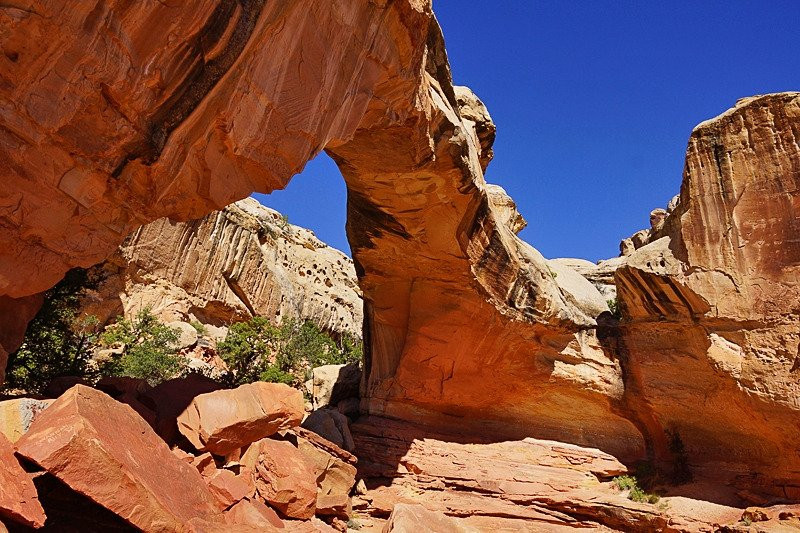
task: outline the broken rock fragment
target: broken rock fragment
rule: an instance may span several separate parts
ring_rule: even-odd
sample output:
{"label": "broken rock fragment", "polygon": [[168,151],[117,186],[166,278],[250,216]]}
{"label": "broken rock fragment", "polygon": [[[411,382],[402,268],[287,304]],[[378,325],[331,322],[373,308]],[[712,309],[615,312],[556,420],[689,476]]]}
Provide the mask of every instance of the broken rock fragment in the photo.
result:
{"label": "broken rock fragment", "polygon": [[266,438],[252,444],[242,457],[241,464],[253,473],[257,492],[259,496],[285,516],[290,518],[307,519],[313,517],[316,509],[317,487],[315,482],[316,474],[312,465],[306,460],[305,455],[289,442],[270,439]]}
{"label": "broken rock fragment", "polygon": [[147,423],[128,406],[118,402],[102,392],[82,385],[76,385],[54,402],[35,422],[18,443],[19,454],[41,466],[74,490],[88,497],[144,531],[179,531],[194,518],[221,520],[216,501],[196,469],[173,454]]}
{"label": "broken rock fragment", "polygon": [[198,450],[205,451],[224,456],[242,447],[282,430],[298,426],[302,419],[304,412],[302,392],[283,384],[258,382],[241,386],[231,390],[221,390],[195,397],[186,409],[178,418],[178,429]]}
{"label": "broken rock fragment", "polygon": [[[46,518],[44,511],[38,499],[37,493],[30,475],[22,468],[14,454],[14,445],[0,432],[0,518],[9,522],[18,522],[31,527],[43,527]],[[0,522],[0,531],[2,531],[2,522]]]}

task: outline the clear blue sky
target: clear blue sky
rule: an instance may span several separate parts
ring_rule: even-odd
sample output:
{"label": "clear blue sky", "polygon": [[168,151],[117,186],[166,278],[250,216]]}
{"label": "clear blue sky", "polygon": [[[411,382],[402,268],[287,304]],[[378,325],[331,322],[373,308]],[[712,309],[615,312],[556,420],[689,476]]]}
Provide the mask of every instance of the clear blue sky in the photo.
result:
{"label": "clear blue sky", "polygon": [[[434,0],[434,9],[443,28],[455,83],[470,86],[488,107],[498,129],[494,160],[489,167],[486,180],[505,186],[530,224],[520,235],[548,257],[580,257],[596,260],[617,255],[619,240],[648,225],[649,210],[664,206],[679,190],[686,142],[694,125],[731,107],[739,97],[800,89],[800,1],[604,1],[519,1]],[[291,222],[312,228],[322,240],[349,253],[344,230],[346,189],[333,163],[324,154],[313,161],[287,187],[268,196],[256,195],[260,201],[287,214]]]}

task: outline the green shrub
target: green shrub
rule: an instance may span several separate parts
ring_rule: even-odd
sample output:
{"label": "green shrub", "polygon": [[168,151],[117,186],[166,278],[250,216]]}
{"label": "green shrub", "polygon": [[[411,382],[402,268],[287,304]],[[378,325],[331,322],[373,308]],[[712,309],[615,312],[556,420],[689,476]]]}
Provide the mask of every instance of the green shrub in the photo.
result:
{"label": "green shrub", "polygon": [[296,384],[300,383],[309,369],[326,364],[342,364],[360,360],[362,356],[362,343],[351,336],[343,335],[338,344],[310,320],[302,322],[291,319],[287,319],[278,327],[271,324],[269,320],[263,317],[255,317],[247,321],[231,325],[224,341],[218,344],[218,352],[228,366],[230,373],[227,380],[231,386],[260,380]]}
{"label": "green shrub", "polygon": [[637,502],[655,504],[659,502],[660,496],[647,492],[640,487],[636,478],[632,476],[618,476],[613,479],[615,486],[621,491],[629,491],[628,495],[628,499]]}
{"label": "green shrub", "polygon": [[231,386],[258,381],[270,365],[270,359],[279,347],[281,333],[279,329],[272,325],[269,320],[263,317],[254,317],[248,321],[236,323],[231,325],[224,341],[218,344],[217,348],[218,352],[229,368],[229,373],[227,380]]}
{"label": "green shrub", "polygon": [[88,274],[86,270],[77,268],[68,272],[63,280],[45,293],[43,305],[29,324],[22,344],[18,350],[9,354],[6,379],[2,387],[6,390],[20,390],[30,393],[39,393],[57,376],[76,376],[91,382],[97,379],[97,371],[91,362],[93,346],[98,336],[99,325],[96,316],[78,316],[80,300],[86,290],[94,287],[100,281],[96,276]]}
{"label": "green shrub", "polygon": [[101,371],[104,375],[128,376],[144,379],[153,386],[179,375],[185,371],[185,360],[176,353],[179,336],[178,331],[162,323],[151,313],[150,309],[144,308],[132,320],[117,316],[116,323],[108,327],[100,338],[101,344],[107,347],[121,346],[123,352],[104,365]]}

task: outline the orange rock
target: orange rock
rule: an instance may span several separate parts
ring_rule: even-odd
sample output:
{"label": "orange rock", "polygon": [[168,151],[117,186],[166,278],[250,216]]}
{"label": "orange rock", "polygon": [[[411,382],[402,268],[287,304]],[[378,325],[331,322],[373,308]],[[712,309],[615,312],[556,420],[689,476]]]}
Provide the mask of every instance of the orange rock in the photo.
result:
{"label": "orange rock", "polygon": [[351,513],[350,492],[355,484],[356,468],[341,458],[334,455],[324,447],[302,437],[297,437],[297,443],[298,449],[315,471],[317,488],[316,514],[337,516],[347,518]]}
{"label": "orange rock", "polygon": [[316,473],[303,454],[289,442],[266,438],[252,444],[247,450],[241,460],[242,465],[248,468],[253,474],[258,495],[283,515],[292,518],[308,519],[314,516],[317,496]]}
{"label": "orange rock", "polygon": [[36,490],[29,474],[22,468],[14,454],[14,445],[0,432],[0,517],[29,526],[37,528],[42,527],[46,519],[44,510],[39,502]]}
{"label": "orange rock", "polygon": [[226,455],[241,447],[273,434],[279,430],[292,428],[300,424],[304,413],[303,393],[284,384],[257,382],[229,390],[222,390],[200,395],[194,398],[186,409],[178,418],[178,429],[199,451],[209,451],[217,455]]}
{"label": "orange rock", "polygon": [[212,474],[206,479],[207,485],[211,493],[216,497],[219,503],[220,510],[229,509],[232,505],[251,495],[250,486],[233,472],[229,470],[219,469]]}
{"label": "orange rock", "polygon": [[462,527],[454,520],[441,513],[428,510],[421,505],[409,504],[404,504],[400,503],[394,507],[387,523],[383,529],[383,533],[417,533],[421,531],[435,531],[438,533],[464,533],[468,530]]}
{"label": "orange rock", "polygon": [[208,490],[196,469],[174,455],[167,446],[131,408],[114,400],[102,392],[77,384],[57,400],[36,420],[28,432],[18,443],[19,453],[56,476],[74,490],[85,495],[139,528],[148,531],[178,530],[193,518],[221,519],[214,496]]}
{"label": "orange rock", "polygon": [[284,523],[272,509],[263,503],[257,500],[249,500],[245,499],[237,503],[233,506],[225,513],[225,517],[228,522],[232,524],[246,524],[261,528],[265,531],[284,530]]}
{"label": "orange rock", "polygon": [[184,378],[176,378],[164,382],[139,396],[141,402],[156,410],[156,422],[154,427],[159,435],[169,444],[175,444],[181,436],[177,427],[177,418],[189,405],[196,396],[223,388],[220,384],[211,379],[199,374],[191,374]]}

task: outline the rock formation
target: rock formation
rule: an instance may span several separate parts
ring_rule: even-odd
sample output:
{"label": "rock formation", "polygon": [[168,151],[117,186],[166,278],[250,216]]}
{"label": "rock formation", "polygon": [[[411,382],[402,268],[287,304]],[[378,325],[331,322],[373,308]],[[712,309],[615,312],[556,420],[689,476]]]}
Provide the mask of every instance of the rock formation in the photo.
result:
{"label": "rock formation", "polygon": [[[364,301],[365,362],[361,411],[482,436],[552,439],[600,450],[629,465],[644,459],[659,467],[679,466],[700,479],[735,488],[744,501],[800,500],[800,458],[793,450],[798,439],[800,256],[798,211],[800,94],[786,93],[745,99],[723,115],[699,125],[690,137],[681,195],[670,211],[652,213],[651,229],[632,240],[613,275],[622,321],[605,310],[605,296],[567,264],[548,261],[515,235],[524,222],[509,199],[483,179],[495,132],[488,111],[469,89],[453,86],[440,29],[426,0],[347,0],[304,2],[205,2],[200,5],[86,4],[68,7],[42,0],[29,9],[1,7],[0,134],[0,228],[0,308],[8,318],[0,323],[0,358],[17,343],[41,293],[73,266],[88,266],[108,257],[132,230],[159,218],[193,220],[256,191],[279,189],[322,148],[337,162],[348,188],[348,235]],[[519,486],[516,462],[505,480],[522,501],[542,503],[529,512],[564,512],[580,525],[642,529],[665,526],[653,509],[623,508],[618,499],[585,500],[577,493],[551,495],[534,472]],[[572,466],[550,481],[576,490],[586,480],[602,484],[601,476]],[[241,277],[222,268],[225,289],[212,294],[247,306]],[[400,455],[389,462],[406,462],[440,487],[450,482],[449,465],[414,465]],[[293,500],[275,500],[307,517],[312,490],[307,486],[300,506]],[[480,476],[469,475],[467,486],[508,496]],[[201,223],[236,228],[217,214]],[[472,511],[472,503],[444,509],[450,515]],[[275,486],[265,473],[263,492],[270,495]],[[601,505],[602,521],[584,509]],[[145,251],[144,229],[132,239]],[[449,457],[470,451],[457,447],[445,450]],[[261,254],[260,245],[232,249]],[[157,233],[178,226],[162,220]]]}
{"label": "rock formation", "polygon": [[[280,214],[251,199],[245,199],[198,220],[179,222],[161,219],[136,230],[112,257],[94,269],[101,284],[86,297],[82,311],[97,316],[103,324],[117,315],[131,316],[146,306],[164,322],[200,322],[213,337],[224,338],[227,324],[257,315],[269,317],[277,321],[288,318],[313,321],[323,329],[340,334],[345,333],[360,337],[363,318],[360,292],[351,259],[343,253],[324,244],[309,230],[289,224]],[[195,329],[185,323],[189,335]]]}

